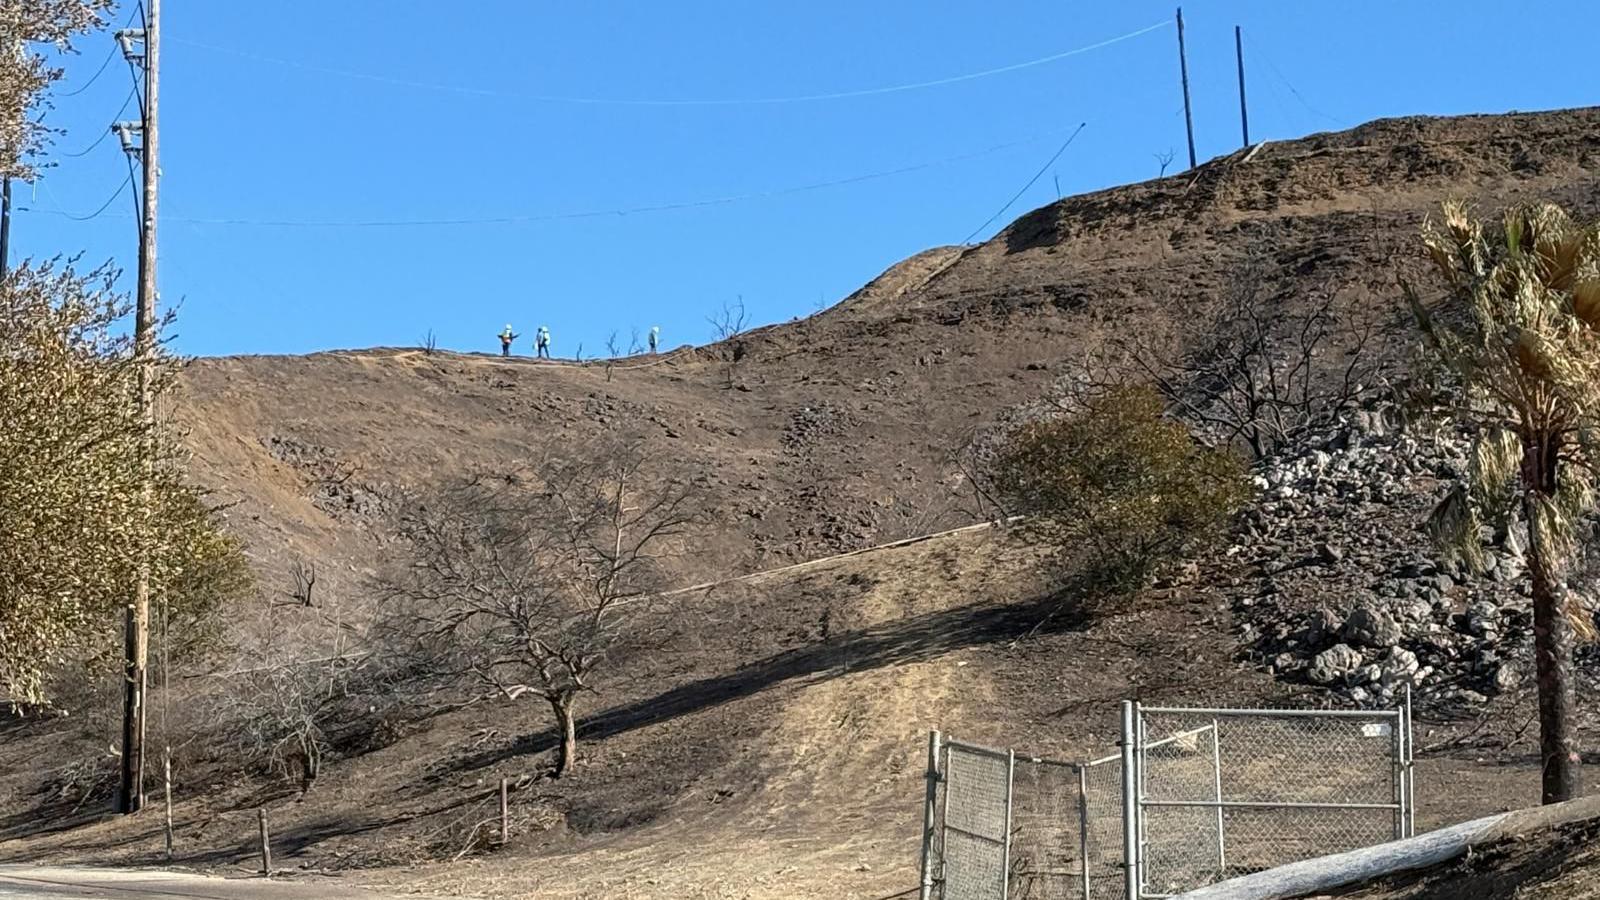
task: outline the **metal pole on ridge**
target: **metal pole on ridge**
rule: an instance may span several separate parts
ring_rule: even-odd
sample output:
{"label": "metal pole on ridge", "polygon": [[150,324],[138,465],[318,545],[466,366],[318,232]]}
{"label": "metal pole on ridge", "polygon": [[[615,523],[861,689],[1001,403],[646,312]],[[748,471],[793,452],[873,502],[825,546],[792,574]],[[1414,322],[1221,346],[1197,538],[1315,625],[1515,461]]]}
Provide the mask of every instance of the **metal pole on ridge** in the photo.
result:
{"label": "metal pole on ridge", "polygon": [[920,870],[920,900],[931,900],[933,884],[932,849],[936,824],[937,789],[940,775],[938,770],[941,735],[938,730],[932,730],[929,735],[927,765],[925,776],[925,798]]}
{"label": "metal pole on ridge", "polygon": [[1196,168],[1197,162],[1192,122],[1192,115],[1184,38],[1184,26],[1181,7],[1178,7],[1176,16],[1178,41],[1180,54],[1180,63],[1186,128],[1190,169]]}
{"label": "metal pole on ridge", "polygon": [[1243,138],[1243,146],[1248,148],[1250,144],[1246,98],[1246,90],[1245,73],[1242,50],[1242,30],[1240,26],[1236,26],[1235,31],[1241,118]]}

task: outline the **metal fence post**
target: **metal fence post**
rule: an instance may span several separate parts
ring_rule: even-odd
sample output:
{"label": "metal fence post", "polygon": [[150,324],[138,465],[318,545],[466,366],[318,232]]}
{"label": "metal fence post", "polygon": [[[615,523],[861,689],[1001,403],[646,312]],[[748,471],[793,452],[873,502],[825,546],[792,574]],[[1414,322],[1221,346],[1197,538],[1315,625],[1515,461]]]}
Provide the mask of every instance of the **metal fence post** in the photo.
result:
{"label": "metal fence post", "polygon": [[1223,803],[1222,776],[1220,754],[1219,719],[1213,718],[1211,730],[1212,734],[1215,797],[1217,804],[1216,816],[1217,820],[1217,844],[1219,868],[1219,877],[1226,878],[1225,819]]}
{"label": "metal fence post", "polygon": [[1015,765],[1015,750],[1007,750],[1007,764],[1003,850],[1002,861],[1001,900],[1008,900],[1009,888],[1009,876],[1011,861],[1011,827],[1013,807],[1013,789]]}
{"label": "metal fence post", "polygon": [[1092,892],[1090,870],[1090,851],[1088,805],[1088,783],[1087,768],[1084,764],[1076,766],[1079,783],[1078,807],[1079,817],[1079,837],[1082,878],[1083,900],[1092,900]]}
{"label": "metal fence post", "polygon": [[933,883],[932,854],[934,835],[937,823],[937,801],[939,778],[939,754],[941,738],[940,732],[936,729],[929,733],[925,796],[925,801],[921,856],[920,900],[931,900]]}
{"label": "metal fence post", "polygon": [[1135,742],[1136,719],[1133,701],[1124,701],[1122,711],[1121,737],[1122,767],[1125,887],[1127,900],[1139,900],[1140,888],[1138,833],[1138,801]]}
{"label": "metal fence post", "polygon": [[1405,686],[1404,709],[1404,725],[1406,736],[1406,748],[1404,764],[1407,819],[1406,827],[1408,836],[1415,836],[1415,780],[1412,687],[1409,681]]}
{"label": "metal fence post", "polygon": [[1136,851],[1136,866],[1139,877],[1137,898],[1142,898],[1147,877],[1148,823],[1146,815],[1146,780],[1148,755],[1147,724],[1143,708],[1139,701],[1134,701],[1135,769],[1136,778],[1135,803],[1137,818]]}
{"label": "metal fence post", "polygon": [[1405,836],[1405,823],[1406,819],[1405,802],[1405,719],[1403,707],[1393,719],[1391,744],[1394,811],[1393,839],[1399,840]]}

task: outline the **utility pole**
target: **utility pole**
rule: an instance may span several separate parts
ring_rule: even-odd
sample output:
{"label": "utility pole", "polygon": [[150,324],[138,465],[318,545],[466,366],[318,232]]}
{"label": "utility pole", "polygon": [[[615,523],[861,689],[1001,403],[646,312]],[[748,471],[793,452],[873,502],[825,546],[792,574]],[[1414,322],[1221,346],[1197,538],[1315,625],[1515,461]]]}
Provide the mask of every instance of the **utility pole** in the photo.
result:
{"label": "utility pole", "polygon": [[12,200],[12,180],[9,175],[4,177],[3,182],[0,186],[0,281],[6,280],[9,273],[9,246]]}
{"label": "utility pole", "polygon": [[1197,163],[1192,122],[1192,115],[1184,38],[1184,26],[1181,7],[1178,7],[1176,16],[1184,106],[1190,168],[1196,167]]}
{"label": "utility pole", "polygon": [[1242,28],[1236,25],[1235,32],[1241,118],[1241,122],[1243,137],[1243,146],[1248,148],[1250,144],[1246,98],[1246,86],[1242,47]]}
{"label": "utility pole", "polygon": [[[146,0],[147,15],[142,32],[144,93],[139,154],[142,167],[142,194],[134,350],[138,368],[137,408],[142,434],[143,504],[147,523],[152,497],[155,447],[153,393],[156,311],[156,231],[159,170],[158,116],[160,0]],[[143,776],[149,623],[150,571],[147,546],[140,546],[141,557],[125,619],[124,700],[120,780],[116,808],[123,814],[137,812],[144,804]]]}
{"label": "utility pole", "polygon": [[[10,225],[12,206],[12,177],[8,172],[0,183],[0,283],[9,277],[9,259]],[[15,41],[12,51],[20,67],[25,59],[26,52],[24,42],[20,38]]]}

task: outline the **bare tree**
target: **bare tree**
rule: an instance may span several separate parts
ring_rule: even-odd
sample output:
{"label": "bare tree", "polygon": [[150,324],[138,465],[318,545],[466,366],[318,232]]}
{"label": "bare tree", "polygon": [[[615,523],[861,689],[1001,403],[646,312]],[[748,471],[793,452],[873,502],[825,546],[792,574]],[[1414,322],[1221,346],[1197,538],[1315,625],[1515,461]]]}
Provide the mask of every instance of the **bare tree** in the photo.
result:
{"label": "bare tree", "polygon": [[1222,297],[1203,313],[1182,318],[1172,334],[1142,334],[1112,338],[1069,384],[1057,385],[1069,393],[1096,395],[1132,381],[1153,383],[1172,411],[1212,441],[1241,443],[1256,460],[1268,457],[1314,431],[1335,424],[1340,417],[1387,388],[1390,363],[1380,344],[1397,319],[1371,307],[1344,301],[1330,291],[1292,303],[1270,295],[1264,265],[1250,261],[1233,274]]}
{"label": "bare tree", "polygon": [[1175,151],[1170,148],[1164,152],[1153,154],[1159,165],[1158,179],[1164,177],[1165,171],[1171,164],[1175,157]]}
{"label": "bare tree", "polygon": [[635,326],[630,329],[629,349],[628,352],[630,356],[635,355],[641,352],[643,348],[640,342],[639,329]]}
{"label": "bare tree", "polygon": [[643,472],[645,455],[637,443],[615,442],[584,449],[568,459],[543,461],[523,471],[467,478],[408,505],[402,524],[413,559],[389,584],[389,617],[411,650],[448,675],[463,678],[506,700],[535,697],[548,704],[560,739],[556,775],[567,773],[577,757],[576,714],[578,701],[609,669],[649,651],[666,633],[654,597],[666,582],[661,560],[696,519],[687,483],[654,480]]}
{"label": "bare tree", "polygon": [[422,336],[419,342],[419,349],[426,355],[433,355],[437,349],[437,338],[434,330],[430,329]]}
{"label": "bare tree", "polygon": [[719,311],[708,317],[718,343],[728,345],[721,351],[727,388],[732,389],[735,385],[737,369],[746,354],[746,346],[743,337],[747,330],[747,312],[741,295],[734,305],[724,303]]}
{"label": "bare tree", "polygon": [[218,719],[229,722],[244,758],[268,771],[298,782],[302,792],[308,791],[318,776],[335,727],[349,724],[356,675],[369,656],[359,649],[360,637],[342,619],[337,605],[313,612],[285,604],[267,604],[252,637],[238,647],[239,668],[220,677],[227,677],[227,688],[216,696]]}
{"label": "bare tree", "polygon": [[291,565],[291,576],[294,582],[294,587],[289,595],[300,605],[307,607],[315,606],[313,592],[317,579],[316,563],[297,558]]}
{"label": "bare tree", "polygon": [[621,352],[618,342],[618,334],[617,330],[611,330],[606,342],[607,356],[605,367],[606,380],[611,382],[614,365]]}

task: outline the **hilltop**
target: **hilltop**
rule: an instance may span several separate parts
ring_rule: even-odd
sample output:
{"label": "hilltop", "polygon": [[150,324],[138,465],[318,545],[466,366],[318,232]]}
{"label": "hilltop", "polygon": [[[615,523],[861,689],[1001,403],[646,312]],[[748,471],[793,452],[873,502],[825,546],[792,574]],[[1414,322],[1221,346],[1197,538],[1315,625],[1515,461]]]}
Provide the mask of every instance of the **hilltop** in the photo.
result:
{"label": "hilltop", "polygon": [[[1222,293],[1242,265],[1258,263],[1277,309],[1336,295],[1377,310],[1396,306],[1395,276],[1415,265],[1415,232],[1443,197],[1466,197],[1488,212],[1519,200],[1556,199],[1586,218],[1600,215],[1600,108],[1514,115],[1395,119],[1239,152],[1179,175],[1061,200],[1024,215],[984,245],[933,249],[903,262],[826,311],[717,344],[606,363],[547,362],[408,348],[196,360],[186,369],[178,402],[197,479],[221,503],[271,595],[287,594],[296,563],[317,566],[319,596],[357,622],[370,612],[370,580],[394,546],[385,500],[396,487],[423,487],[448,474],[504,468],[610,430],[638,431],[662,472],[687,466],[718,523],[672,563],[685,593],[698,640],[607,688],[584,721],[586,761],[571,779],[538,776],[550,744],[540,709],[496,703],[435,710],[376,739],[353,737],[307,795],[231,774],[226,751],[194,748],[180,755],[180,861],[227,867],[247,861],[256,804],[274,807],[288,865],[365,872],[364,878],[426,887],[547,896],[884,896],[911,886],[919,814],[922,741],[928,727],[1063,758],[1099,755],[1111,744],[1114,703],[1128,696],[1225,704],[1361,702],[1308,681],[1290,636],[1321,605],[1347,616],[1353,594],[1380,580],[1428,606],[1410,626],[1450,620],[1493,586],[1445,584],[1414,561],[1427,553],[1415,523],[1441,473],[1387,462],[1407,454],[1449,465],[1450,449],[1419,455],[1386,427],[1355,425],[1269,470],[1269,485],[1324,498],[1307,507],[1265,497],[1231,555],[1205,560],[1131,611],[1093,622],[1050,613],[1051,588],[1030,550],[990,527],[790,568],[794,565],[975,522],[957,453],[971,437],[1052,390],[1069,367],[1116,332],[1166,332]],[[100,802],[62,768],[103,753],[105,740],[66,721],[24,722],[0,730],[0,859],[154,858],[161,843],[153,816],[38,833],[46,815],[70,820]],[[1533,800],[1530,751],[1497,725],[1475,729],[1456,698],[1443,698],[1420,742],[1435,749],[1418,778],[1426,826]],[[471,870],[449,866],[502,775],[517,780],[518,841]],[[1356,546],[1338,566],[1298,569],[1263,587],[1271,559],[1327,542],[1332,534]],[[1351,500],[1339,481],[1381,469],[1390,486]],[[197,678],[182,689],[199,698],[227,679]],[[1403,365],[1403,337],[1380,348]],[[1527,704],[1507,686],[1504,710]]]}

